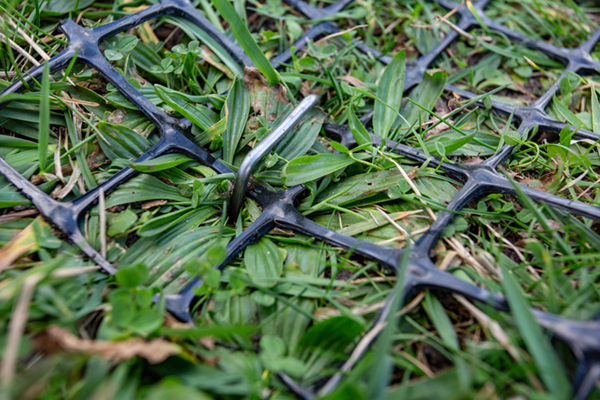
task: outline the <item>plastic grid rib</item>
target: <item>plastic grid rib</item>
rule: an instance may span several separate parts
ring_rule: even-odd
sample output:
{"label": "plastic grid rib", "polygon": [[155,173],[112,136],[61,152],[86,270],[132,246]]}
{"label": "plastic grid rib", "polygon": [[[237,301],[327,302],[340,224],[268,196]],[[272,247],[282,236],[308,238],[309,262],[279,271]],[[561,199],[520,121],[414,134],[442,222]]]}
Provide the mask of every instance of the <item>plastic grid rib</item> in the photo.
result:
{"label": "plastic grid rib", "polygon": [[[60,28],[69,40],[68,46],[49,61],[51,73],[64,69],[76,55],[77,61],[97,70],[156,125],[161,140],[137,160],[147,160],[169,153],[181,153],[221,173],[233,172],[196,143],[190,133],[191,122],[184,118],[173,118],[151,103],[124,79],[100,53],[99,44],[108,38],[151,19],[167,15],[180,16],[201,27],[241,65],[252,66],[252,62],[241,49],[218,30],[186,0],[163,0],[138,13],[104,25],[89,29],[82,28],[70,20],[63,21]],[[447,163],[434,156],[428,158],[422,151],[386,140],[387,149],[414,161],[441,164],[440,169],[462,182],[464,186],[412,248],[402,288],[403,301],[418,290],[432,288],[462,295],[504,311],[511,311],[504,297],[468,283],[437,268],[430,257],[430,252],[443,231],[452,221],[457,212],[474,199],[490,193],[517,195],[514,184],[531,199],[600,222],[600,208],[569,200],[511,182],[497,171],[497,167],[511,154],[513,147],[508,145],[480,164]],[[277,226],[314,237],[331,245],[345,248],[394,270],[398,269],[403,250],[382,247],[331,231],[302,216],[294,206],[294,200],[306,189],[301,185],[279,192],[270,191],[254,183],[246,187],[248,197],[257,201],[263,210],[259,218],[228,245],[226,261],[216,267],[221,269],[247,246]],[[136,171],[127,167],[93,190],[71,202],[58,202],[41,191],[0,158],[0,172],[26,196],[30,199],[44,217],[60,230],[107,273],[114,274],[117,270],[87,243],[79,229],[79,222],[88,210],[97,202],[101,188],[107,193],[135,175]],[[600,321],[575,321],[534,309],[535,318],[540,325],[570,347],[578,362],[574,383],[576,398],[583,399],[588,396],[600,375]],[[592,59],[590,53],[600,38],[600,28],[580,47],[570,49],[560,48],[532,39],[495,22],[485,15],[484,9],[492,0],[480,0],[472,5],[479,19],[489,28],[567,64],[566,72],[595,72],[600,69],[600,63]],[[330,392],[368,349],[389,314],[395,292],[391,294],[369,332],[365,334],[339,372],[317,387],[303,387],[283,373],[279,377],[301,398],[310,398]],[[559,88],[559,79],[550,90],[529,106],[514,106],[492,101],[492,110],[514,116],[518,123],[521,136],[536,127],[544,131],[557,133],[567,125],[548,116],[543,110]],[[457,32],[452,31],[432,50],[407,66],[405,90],[409,90],[421,81],[424,72],[443,51],[460,36]],[[180,320],[191,321],[189,310],[196,289],[204,282],[196,278],[179,293],[168,297],[167,309]],[[344,0],[322,9],[315,8],[300,0],[285,0],[289,5],[309,19],[317,20],[333,15],[351,4],[353,0]],[[468,6],[447,0],[436,0],[444,9],[457,9],[458,27],[466,31],[480,24]],[[327,21],[317,24],[293,45],[297,49],[305,47],[307,40],[340,31],[335,23]],[[349,147],[357,146],[348,126],[325,125],[325,131],[332,138]],[[358,49],[388,63],[392,58],[357,42]],[[580,129],[573,136],[578,139],[600,140],[600,135]],[[474,99],[476,95],[449,85],[444,90],[460,94],[464,99]],[[290,59],[291,54],[289,50],[271,60],[275,68]],[[25,80],[29,85],[42,76],[42,67],[30,71]],[[18,80],[2,93],[19,93],[25,89],[25,85]],[[379,136],[371,135],[374,145],[379,146],[383,143]],[[266,139],[254,148],[263,155],[261,146],[268,146]],[[366,125],[373,116],[371,112],[361,118]]]}

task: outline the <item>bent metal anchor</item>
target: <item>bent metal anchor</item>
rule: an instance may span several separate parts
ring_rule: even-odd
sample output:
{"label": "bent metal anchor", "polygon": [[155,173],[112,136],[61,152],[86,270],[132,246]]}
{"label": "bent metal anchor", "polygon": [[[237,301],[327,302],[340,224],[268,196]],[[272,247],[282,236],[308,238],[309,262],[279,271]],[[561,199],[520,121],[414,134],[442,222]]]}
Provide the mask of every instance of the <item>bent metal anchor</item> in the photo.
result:
{"label": "bent metal anchor", "polygon": [[[168,15],[183,17],[203,29],[215,45],[222,47],[239,65],[254,66],[242,49],[218,30],[186,0],[162,0],[144,10],[110,23],[89,29],[78,26],[71,20],[64,21],[60,27],[70,43],[48,63],[52,74],[65,69],[73,59],[95,69],[111,83],[156,126],[161,139],[136,161],[146,161],[168,153],[181,153],[221,174],[234,172],[196,143],[190,132],[192,124],[188,119],[171,117],[149,101],[123,78],[102,55],[99,46],[104,40],[148,20]],[[472,200],[491,193],[518,195],[515,185],[531,199],[600,222],[600,209],[584,203],[568,200],[509,181],[496,170],[511,154],[513,147],[507,145],[490,158],[478,164],[449,163],[406,145],[386,140],[386,149],[414,161],[435,163],[441,170],[462,182],[464,186],[437,219],[415,244],[410,252],[402,289],[402,302],[419,290],[430,288],[448,291],[492,306],[502,311],[510,312],[507,301],[502,295],[490,292],[438,269],[430,258],[432,248],[458,212]],[[221,269],[247,246],[276,227],[286,228],[346,249],[377,262],[390,270],[397,271],[404,250],[382,247],[331,231],[302,216],[293,205],[305,188],[302,184],[277,193],[256,184],[248,185],[251,172],[256,165],[318,101],[317,96],[307,96],[285,120],[247,155],[239,168],[230,209],[230,221],[235,221],[246,195],[258,202],[264,211],[245,231],[228,245],[226,260],[215,268]],[[79,228],[82,218],[96,203],[102,190],[108,193],[138,173],[131,168],[126,167],[93,190],[70,202],[60,202],[47,195],[22,176],[0,157],[0,172],[29,199],[45,218],[63,233],[108,274],[116,274],[116,268],[87,243]],[[575,321],[534,309],[536,321],[556,338],[568,345],[577,359],[578,365],[573,383],[577,399],[586,399],[600,375],[600,321]],[[566,63],[565,76],[567,71],[592,73],[600,69],[600,63],[592,59],[590,53],[600,38],[600,30],[596,30],[581,46],[573,49],[559,48],[516,32],[490,19],[485,13],[485,7],[493,0],[481,0],[471,5],[474,11],[487,28]],[[282,372],[278,375],[298,397],[308,399],[331,392],[340,383],[344,373],[352,369],[376,338],[382,323],[389,317],[393,298],[398,293],[392,292],[370,329],[357,344],[348,360],[341,365],[338,372],[317,386],[304,387]],[[518,132],[523,136],[536,127],[546,132],[559,133],[567,125],[548,116],[543,110],[559,88],[560,79],[541,97],[529,106],[513,106],[492,100],[491,111],[513,116],[519,123]],[[443,51],[460,36],[457,32],[451,31],[433,50],[407,65],[405,91],[420,83],[425,71]],[[167,296],[167,310],[182,321],[191,321],[190,305],[203,281],[197,276],[178,294]],[[344,0],[322,9],[315,8],[301,0],[285,0],[295,10],[310,19],[324,19],[346,8],[354,0]],[[468,6],[448,0],[436,0],[438,4],[449,10],[456,9],[460,19],[457,26],[465,31],[481,25]],[[340,31],[334,22],[326,21],[315,25],[293,45],[298,52],[309,40]],[[331,138],[351,148],[357,146],[348,126],[325,125],[324,129]],[[24,82],[16,81],[2,93],[19,93],[42,76],[42,67],[36,67],[24,76]],[[371,55],[386,65],[392,58],[357,42],[357,49]],[[600,135],[579,128],[573,138],[600,141]],[[291,49],[270,60],[276,68],[291,59]],[[478,99],[475,94],[447,85],[445,91],[457,93],[465,99]],[[374,112],[369,112],[360,118],[365,125],[370,121]],[[371,134],[374,146],[382,146],[382,138]]]}

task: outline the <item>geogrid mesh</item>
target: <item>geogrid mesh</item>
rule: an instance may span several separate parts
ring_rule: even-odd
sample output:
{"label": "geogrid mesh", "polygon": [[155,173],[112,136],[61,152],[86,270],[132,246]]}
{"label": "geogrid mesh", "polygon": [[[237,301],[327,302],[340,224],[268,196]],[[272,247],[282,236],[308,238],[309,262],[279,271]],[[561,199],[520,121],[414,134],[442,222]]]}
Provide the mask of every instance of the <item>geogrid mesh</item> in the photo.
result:
{"label": "geogrid mesh", "polygon": [[[472,200],[490,193],[518,195],[515,185],[531,199],[600,222],[600,208],[569,200],[510,181],[496,170],[511,153],[514,147],[507,145],[491,157],[477,164],[448,163],[405,145],[386,140],[387,149],[414,161],[441,164],[440,169],[462,182],[464,186],[411,249],[402,289],[403,301],[418,290],[431,288],[448,291],[488,304],[502,311],[510,311],[505,298],[464,281],[437,268],[430,257],[431,250],[455,215]],[[147,100],[112,67],[99,50],[99,45],[108,38],[151,19],[167,15],[181,16],[202,28],[241,65],[254,66],[240,47],[219,31],[186,0],[163,0],[142,11],[107,24],[89,29],[82,28],[69,19],[60,26],[70,44],[49,62],[51,73],[64,69],[76,55],[77,61],[95,69],[111,83],[149,119],[156,125],[161,139],[137,161],[145,161],[168,153],[181,153],[221,173],[233,172],[196,143],[190,133],[191,121],[172,117]],[[226,261],[216,267],[221,269],[247,246],[276,227],[289,229],[346,249],[373,260],[392,270],[398,270],[403,250],[382,247],[329,230],[302,216],[294,206],[294,201],[306,189],[302,185],[290,188],[282,192],[274,192],[255,184],[249,184],[246,194],[260,205],[263,211],[259,218],[228,245]],[[35,205],[43,216],[62,232],[107,273],[114,274],[117,270],[87,243],[79,229],[79,222],[99,198],[100,191],[109,192],[135,175],[136,171],[127,167],[91,191],[71,202],[60,202],[48,196],[22,176],[0,157],[0,172]],[[567,64],[561,78],[569,71],[593,73],[600,69],[600,63],[592,59],[590,53],[600,38],[600,29],[595,31],[581,46],[571,49],[559,48],[541,41],[533,40],[490,19],[483,10],[492,0],[479,0],[470,7],[447,0],[436,0],[438,4],[459,16],[458,27],[464,31],[480,26],[480,21],[490,29]],[[586,398],[600,376],[600,321],[574,321],[534,309],[535,318],[540,325],[570,347],[578,362],[574,385],[577,400]],[[560,78],[547,92],[532,104],[525,106],[513,106],[492,100],[492,111],[513,116],[518,123],[518,132],[523,136],[536,127],[546,132],[559,133],[566,125],[548,116],[544,110],[559,88]],[[368,333],[363,336],[349,358],[340,368],[338,373],[316,387],[303,387],[283,373],[279,376],[295,394],[305,399],[328,393],[338,385],[344,373],[352,368],[376,338],[389,314],[394,296],[393,291]],[[425,69],[461,35],[452,29],[432,51],[407,64],[405,91],[421,82]],[[196,277],[189,285],[176,295],[167,296],[167,309],[180,320],[191,321],[189,310],[196,289],[204,283]],[[311,20],[322,20],[342,10],[354,0],[344,0],[322,9],[315,8],[300,0],[285,0],[292,8]],[[300,50],[310,40],[340,31],[334,22],[326,21],[314,26],[293,45]],[[348,126],[324,125],[327,135],[350,148],[357,145]],[[361,43],[356,43],[358,50],[372,55],[385,65],[392,59]],[[579,128],[573,136],[577,139],[600,140],[600,135]],[[290,59],[292,55],[288,49],[270,61],[276,67]],[[29,85],[42,76],[42,66],[29,72],[25,79]],[[477,96],[447,84],[445,91],[457,93],[467,100]],[[2,94],[22,92],[26,86],[19,80],[5,90]],[[375,146],[383,144],[381,137],[370,135]],[[373,115],[372,111],[360,118],[365,125]]]}

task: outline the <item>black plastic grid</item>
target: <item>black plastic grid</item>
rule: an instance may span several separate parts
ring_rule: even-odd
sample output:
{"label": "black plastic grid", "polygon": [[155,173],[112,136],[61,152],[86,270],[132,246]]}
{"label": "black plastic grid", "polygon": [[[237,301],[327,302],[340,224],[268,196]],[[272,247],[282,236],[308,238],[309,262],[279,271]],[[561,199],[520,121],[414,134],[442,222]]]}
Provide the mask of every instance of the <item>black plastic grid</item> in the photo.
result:
{"label": "black plastic grid", "polygon": [[[151,19],[167,15],[181,16],[202,28],[241,65],[252,66],[252,62],[241,49],[218,30],[186,0],[163,0],[138,13],[95,28],[85,29],[66,19],[60,27],[69,40],[69,45],[49,62],[52,74],[65,68],[76,55],[77,61],[95,69],[102,75],[155,124],[161,137],[158,143],[137,160],[147,160],[169,153],[181,153],[221,173],[233,172],[196,143],[190,133],[191,121],[171,117],[150,102],[134,88],[108,63],[99,50],[99,44],[108,38]],[[422,151],[387,140],[386,147],[391,151],[415,161],[441,164],[440,169],[462,182],[464,186],[412,248],[402,290],[404,300],[419,290],[430,288],[448,291],[492,306],[503,311],[510,311],[505,298],[464,281],[438,269],[430,258],[430,252],[444,230],[463,207],[476,198],[492,193],[518,195],[512,183],[495,169],[512,153],[513,146],[505,146],[493,156],[478,164],[447,163],[434,156],[428,158]],[[276,227],[287,228],[352,251],[394,270],[398,269],[403,250],[382,247],[331,231],[302,216],[294,206],[294,200],[306,189],[301,185],[279,192],[270,191],[255,183],[247,186],[247,195],[258,202],[263,211],[259,218],[228,245],[226,261],[215,267],[221,269],[247,246]],[[109,192],[136,174],[135,170],[127,167],[93,190],[71,202],[58,202],[41,191],[0,158],[0,172],[26,196],[30,199],[44,217],[60,230],[107,273],[114,274],[117,270],[87,243],[79,229],[79,221],[98,200],[100,189]],[[540,325],[570,347],[578,361],[574,385],[577,400],[587,398],[600,375],[600,321],[575,321],[534,309],[535,318]],[[559,48],[527,37],[491,20],[483,10],[492,0],[480,0],[472,5],[479,18],[487,27],[567,64],[566,72],[595,72],[600,69],[600,63],[592,59],[590,53],[600,38],[600,28],[580,47],[572,49]],[[371,328],[358,343],[349,359],[340,367],[340,371],[317,387],[303,387],[283,373],[279,377],[301,398],[310,398],[330,392],[339,384],[345,372],[351,369],[372,344],[390,312],[393,292]],[[515,117],[519,124],[518,132],[522,135],[536,127],[548,132],[559,133],[566,125],[548,116],[544,109],[559,87],[559,80],[551,89],[530,106],[514,106],[492,101],[492,110]],[[521,191],[532,199],[600,222],[600,208],[562,198],[518,184]],[[420,83],[425,70],[460,35],[452,30],[433,50],[407,65],[405,91]],[[167,297],[167,309],[180,320],[191,321],[189,310],[195,291],[203,282],[198,276],[178,294]],[[300,0],[285,0],[289,5],[309,19],[319,19],[336,14],[354,1],[344,0],[322,9],[315,8]],[[457,26],[465,31],[479,26],[478,20],[466,5],[446,0],[436,0],[443,8],[456,9],[460,20]],[[307,40],[340,31],[334,22],[322,22],[311,29],[293,45],[298,49],[305,47]],[[325,125],[325,131],[329,136],[350,148],[357,145],[347,126]],[[392,58],[358,42],[357,48],[387,64]],[[600,135],[581,129],[573,134],[576,139],[600,140]],[[42,66],[30,71],[25,80],[29,85],[42,76]],[[457,93],[466,99],[476,98],[475,94],[448,85],[445,90]],[[19,93],[25,89],[25,85],[18,80],[2,93]],[[270,60],[276,67],[290,59],[290,50]],[[371,135],[374,145],[379,146],[383,143],[379,136]],[[372,117],[372,111],[361,118],[366,125]]]}

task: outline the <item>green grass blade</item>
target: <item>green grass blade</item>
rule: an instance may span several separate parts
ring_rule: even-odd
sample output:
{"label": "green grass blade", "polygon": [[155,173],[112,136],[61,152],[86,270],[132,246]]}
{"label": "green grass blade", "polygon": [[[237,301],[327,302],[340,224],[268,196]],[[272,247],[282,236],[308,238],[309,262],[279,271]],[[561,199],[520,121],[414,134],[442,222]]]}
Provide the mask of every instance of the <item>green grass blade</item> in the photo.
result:
{"label": "green grass blade", "polygon": [[155,92],[161,100],[181,114],[201,129],[206,130],[210,128],[215,123],[206,112],[200,108],[187,103],[187,102],[174,96],[172,98],[168,93],[168,89],[160,85],[154,85]]}
{"label": "green grass blade", "polygon": [[[47,60],[44,64],[43,75],[41,83],[40,100],[38,145],[38,149],[40,172],[44,172],[47,166],[47,157],[49,140],[50,126],[49,119],[50,121],[50,103],[49,99],[50,95],[50,74]],[[58,169],[61,166],[57,166]]]}
{"label": "green grass blade", "polygon": [[459,345],[458,338],[451,321],[439,300],[428,291],[425,294],[424,309],[438,332],[444,344],[450,349],[457,351],[459,350]]}
{"label": "green grass blade", "polygon": [[[434,115],[433,110],[436,102],[442,94],[447,81],[447,72],[442,70],[427,71],[424,75],[423,79],[412,91],[406,102],[402,107],[401,113],[405,116],[406,121],[403,121],[403,129],[407,128],[420,121],[425,122],[429,119],[429,115]],[[467,134],[453,127],[451,122],[449,126],[467,136]],[[397,138],[391,138],[394,140]]]}
{"label": "green grass blade", "polygon": [[362,145],[364,144],[371,143],[370,137],[366,129],[360,120],[356,115],[353,108],[349,106],[348,111],[348,121],[349,127],[358,145]]}
{"label": "green grass blade", "polygon": [[467,6],[473,15],[477,20],[479,24],[487,34],[489,34],[489,30],[487,26],[481,18],[474,7],[473,6],[471,1],[467,0],[466,2]]}
{"label": "green grass blade", "polygon": [[[356,161],[347,154],[333,153],[323,153],[313,156],[305,156],[299,157],[286,164],[281,174],[284,184],[289,187],[316,180],[328,174],[333,173],[353,164]],[[367,153],[359,153],[354,156],[358,159],[364,159],[370,157]]]}
{"label": "green grass blade", "polygon": [[[75,153],[77,161],[81,170],[84,181],[88,188],[93,188],[97,186],[97,183],[86,161],[86,157],[84,149],[78,149]],[[76,146],[80,143],[73,120],[70,109],[69,109],[64,112],[67,129],[69,137],[73,146]]]}
{"label": "green grass blade", "polygon": [[242,136],[249,113],[250,102],[247,89],[242,79],[235,79],[230,88],[227,100],[227,128],[223,135],[224,144],[223,151],[223,157],[226,162],[232,164],[237,146]]}
{"label": "green grass blade", "polygon": [[241,46],[258,69],[265,75],[271,86],[282,81],[280,76],[270,63],[255,41],[252,37],[246,26],[231,4],[228,0],[211,0],[221,15],[230,25],[234,35]]}
{"label": "green grass blade", "polygon": [[153,159],[140,162],[134,162],[130,163],[130,167],[140,172],[145,173],[151,173],[168,169],[173,168],[177,166],[186,162],[191,161],[191,159],[181,154],[168,154]]}
{"label": "green grass blade", "polygon": [[[554,96],[553,97],[553,103],[560,114],[570,124],[576,127],[581,127],[586,125],[573,113],[573,112]],[[588,128],[590,127],[585,127]]]}
{"label": "green grass blade", "polygon": [[500,264],[503,280],[503,288],[511,310],[516,321],[517,327],[539,371],[540,376],[548,390],[559,399],[564,399],[569,398],[570,385],[562,366],[561,362],[551,344],[549,339],[542,331],[541,327],[536,323],[535,318],[529,307],[528,301],[525,296],[514,277],[502,264]]}
{"label": "green grass blade", "polygon": [[591,93],[591,100],[592,118],[593,122],[592,125],[594,133],[600,133],[600,103],[599,105],[597,94],[594,86],[592,84]]}
{"label": "green grass blade", "polygon": [[393,335],[397,328],[398,318],[397,313],[403,303],[405,294],[403,290],[403,284],[408,266],[410,254],[410,244],[407,242],[401,257],[397,274],[397,281],[391,296],[391,304],[388,310],[388,315],[385,322],[387,323],[376,343],[374,347],[374,361],[370,368],[368,387],[369,394],[368,398],[375,399],[385,399],[385,389],[389,384],[390,378],[393,371],[390,355],[393,341]]}
{"label": "green grass blade", "polygon": [[394,111],[400,108],[402,98],[405,75],[405,66],[406,64],[405,51],[400,51],[392,60],[385,70],[379,82],[377,93],[377,97],[393,108],[391,109],[380,102],[375,102],[373,122],[374,133],[380,137],[387,138],[390,130],[396,118],[396,114]]}
{"label": "green grass blade", "polygon": [[221,23],[216,13],[212,8],[208,0],[200,0],[200,5],[206,14],[208,19],[219,31],[224,33]]}

